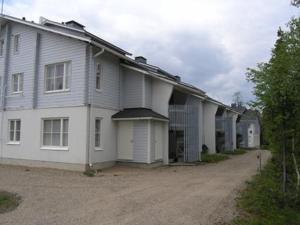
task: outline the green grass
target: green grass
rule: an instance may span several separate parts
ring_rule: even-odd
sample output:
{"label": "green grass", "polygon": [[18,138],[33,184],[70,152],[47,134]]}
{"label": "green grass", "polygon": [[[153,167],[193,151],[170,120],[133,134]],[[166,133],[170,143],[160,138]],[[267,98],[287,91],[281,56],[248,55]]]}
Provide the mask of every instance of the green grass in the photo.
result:
{"label": "green grass", "polygon": [[242,192],[240,196],[237,200],[238,206],[241,210],[241,215],[233,221],[233,224],[244,225],[300,225],[300,210],[298,209],[283,206],[281,187],[281,180],[280,165],[273,160],[270,160],[260,175],[256,175],[252,181],[247,183],[246,189]]}
{"label": "green grass", "polygon": [[232,155],[239,155],[247,153],[247,150],[241,149],[237,149],[234,151],[224,150],[226,151],[222,152],[223,154]]}
{"label": "green grass", "polygon": [[0,191],[0,213],[3,213],[11,211],[17,207],[20,203],[21,199],[18,195],[4,191]]}
{"label": "green grass", "polygon": [[89,169],[85,171],[82,173],[86,176],[90,177],[94,177],[96,175],[96,171],[94,170]]}
{"label": "green grass", "polygon": [[219,154],[202,154],[201,156],[201,160],[202,162],[211,163],[217,163],[217,162],[225,160],[229,158],[227,155]]}

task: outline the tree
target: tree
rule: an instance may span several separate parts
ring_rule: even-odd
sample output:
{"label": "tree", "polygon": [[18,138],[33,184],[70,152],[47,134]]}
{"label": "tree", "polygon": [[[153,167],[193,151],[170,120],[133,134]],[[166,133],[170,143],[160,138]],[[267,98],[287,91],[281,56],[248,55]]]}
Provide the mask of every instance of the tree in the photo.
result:
{"label": "tree", "polygon": [[[283,183],[282,188],[284,193],[286,193],[287,173],[286,167],[289,167],[287,157],[289,157],[287,149],[288,142],[288,138],[291,134],[296,138],[299,148],[300,130],[300,60],[300,19],[296,18],[289,22],[287,31],[279,29],[278,34],[278,38],[272,52],[271,59],[266,63],[261,63],[254,69],[248,69],[247,75],[249,80],[255,85],[254,93],[256,97],[254,105],[262,110],[264,128],[267,132],[267,135],[273,150],[281,154],[282,164],[282,175]],[[295,4],[299,3],[300,0],[298,0]]]}
{"label": "tree", "polygon": [[242,95],[240,91],[236,92],[233,94],[233,103],[237,106],[242,106],[243,104]]}

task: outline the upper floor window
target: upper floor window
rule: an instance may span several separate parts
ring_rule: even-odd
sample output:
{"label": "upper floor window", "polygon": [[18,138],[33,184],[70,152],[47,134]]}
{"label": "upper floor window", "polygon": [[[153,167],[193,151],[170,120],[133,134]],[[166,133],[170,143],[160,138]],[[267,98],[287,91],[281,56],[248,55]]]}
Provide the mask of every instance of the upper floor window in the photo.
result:
{"label": "upper floor window", "polygon": [[0,57],[4,55],[4,40],[0,40]]}
{"label": "upper floor window", "polygon": [[20,35],[18,34],[14,36],[14,53],[19,53],[20,47]]}
{"label": "upper floor window", "polygon": [[96,90],[101,90],[101,85],[102,69],[101,64],[98,63],[96,69]]}
{"label": "upper floor window", "polygon": [[12,92],[15,93],[19,93],[23,92],[23,74],[21,73],[16,73],[18,74],[13,74],[12,77]]}
{"label": "upper floor window", "polygon": [[62,63],[58,63],[49,65],[46,66],[45,72],[46,70],[45,77],[45,90],[46,92],[65,91],[69,90],[70,62],[66,62]]}
{"label": "upper floor window", "polygon": [[12,119],[14,120],[9,120],[9,142],[16,142],[16,143],[20,142],[21,123],[21,120],[17,119]]}

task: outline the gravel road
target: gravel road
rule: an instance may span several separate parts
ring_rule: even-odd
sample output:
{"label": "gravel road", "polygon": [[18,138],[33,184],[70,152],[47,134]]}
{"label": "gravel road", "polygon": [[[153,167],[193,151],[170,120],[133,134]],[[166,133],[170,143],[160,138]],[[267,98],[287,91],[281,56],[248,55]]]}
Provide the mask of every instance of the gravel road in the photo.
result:
{"label": "gravel road", "polygon": [[[91,178],[76,172],[34,168],[27,169],[23,167],[5,166],[0,166],[0,189],[20,194],[23,200],[20,206],[12,212],[0,214],[0,225],[103,225],[113,225],[117,224],[124,225],[148,225],[184,224],[188,225],[197,224],[209,225],[218,224],[225,224],[233,218],[236,214],[234,199],[239,189],[243,187],[244,182],[257,172],[258,163],[256,157],[257,151],[251,151],[246,154],[232,157],[228,160],[219,163],[194,166],[177,166],[148,169],[134,168],[118,166],[104,171]],[[262,160],[264,164],[270,156],[270,152],[262,151]]]}

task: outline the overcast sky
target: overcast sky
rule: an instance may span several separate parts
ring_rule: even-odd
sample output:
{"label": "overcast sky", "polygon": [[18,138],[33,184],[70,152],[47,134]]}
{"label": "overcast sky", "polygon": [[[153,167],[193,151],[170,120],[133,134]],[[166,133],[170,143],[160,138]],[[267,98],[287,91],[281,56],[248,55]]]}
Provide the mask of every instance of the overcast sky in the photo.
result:
{"label": "overcast sky", "polygon": [[270,56],[270,51],[276,39],[276,33],[279,26],[284,26],[292,16],[299,16],[299,9],[291,6],[289,0],[228,0],[224,1],[218,0],[150,0],[146,1],[138,0],[5,0],[4,14],[20,17],[25,16],[27,20],[33,20],[37,22],[40,15],[59,22],[71,20],[75,20],[85,25],[87,30],[106,40],[111,42],[130,52],[135,56],[140,55],[145,56],[150,64],[157,65],[174,74],[181,76],[183,81],[189,82],[204,90],[211,96],[226,103],[230,103],[234,92],[241,91],[245,102],[253,99],[251,86],[245,79],[246,67],[254,67],[256,63],[268,60]]}

